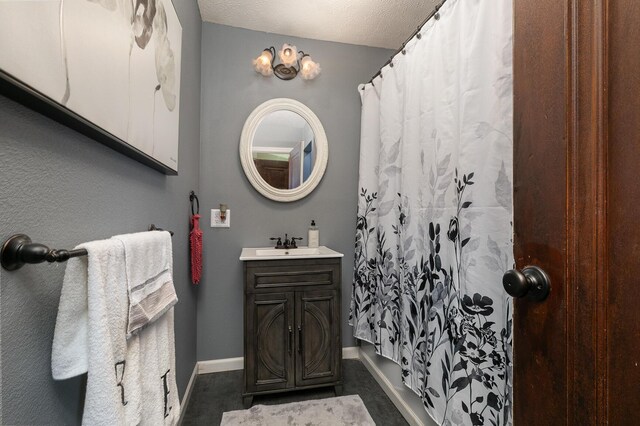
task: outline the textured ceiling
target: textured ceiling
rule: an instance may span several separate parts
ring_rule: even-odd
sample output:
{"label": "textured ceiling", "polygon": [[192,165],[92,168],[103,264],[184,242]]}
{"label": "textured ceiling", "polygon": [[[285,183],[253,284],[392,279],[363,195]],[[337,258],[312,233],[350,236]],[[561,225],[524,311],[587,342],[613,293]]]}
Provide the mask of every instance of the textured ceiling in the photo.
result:
{"label": "textured ceiling", "polygon": [[434,0],[197,0],[204,21],[254,30],[299,37],[369,46],[397,49],[430,13],[438,2]]}

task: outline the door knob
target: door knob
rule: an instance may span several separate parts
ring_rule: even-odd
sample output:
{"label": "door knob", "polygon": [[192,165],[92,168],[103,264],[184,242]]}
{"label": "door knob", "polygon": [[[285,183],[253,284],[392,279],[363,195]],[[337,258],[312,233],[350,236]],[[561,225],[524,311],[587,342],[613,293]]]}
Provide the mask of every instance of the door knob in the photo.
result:
{"label": "door knob", "polygon": [[527,266],[520,271],[516,270],[509,270],[503,276],[503,285],[506,292],[511,296],[515,298],[527,297],[532,300],[539,301],[543,301],[549,294],[551,287],[548,275],[540,268],[536,266]]}

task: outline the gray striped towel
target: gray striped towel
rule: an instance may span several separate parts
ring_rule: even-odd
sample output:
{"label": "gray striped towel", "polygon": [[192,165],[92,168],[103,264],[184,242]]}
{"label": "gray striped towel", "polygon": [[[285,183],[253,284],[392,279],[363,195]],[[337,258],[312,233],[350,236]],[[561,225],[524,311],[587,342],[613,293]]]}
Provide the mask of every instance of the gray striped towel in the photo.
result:
{"label": "gray striped towel", "polygon": [[112,238],[119,240],[124,245],[129,305],[127,331],[127,339],[134,335],[146,326],[159,318],[175,305],[178,301],[173,282],[172,253],[171,235],[165,231],[150,231],[116,236]]}

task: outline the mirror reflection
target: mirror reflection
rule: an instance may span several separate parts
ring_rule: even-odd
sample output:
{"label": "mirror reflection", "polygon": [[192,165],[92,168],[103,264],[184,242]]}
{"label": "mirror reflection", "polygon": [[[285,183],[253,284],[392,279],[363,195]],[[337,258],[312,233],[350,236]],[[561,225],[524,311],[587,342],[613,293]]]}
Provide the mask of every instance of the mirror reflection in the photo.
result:
{"label": "mirror reflection", "polygon": [[271,186],[278,189],[295,189],[304,183],[312,173],[315,162],[317,148],[314,134],[309,124],[303,117],[294,112],[286,110],[279,110],[270,113],[263,118],[256,130],[251,147],[253,160],[259,174]]}

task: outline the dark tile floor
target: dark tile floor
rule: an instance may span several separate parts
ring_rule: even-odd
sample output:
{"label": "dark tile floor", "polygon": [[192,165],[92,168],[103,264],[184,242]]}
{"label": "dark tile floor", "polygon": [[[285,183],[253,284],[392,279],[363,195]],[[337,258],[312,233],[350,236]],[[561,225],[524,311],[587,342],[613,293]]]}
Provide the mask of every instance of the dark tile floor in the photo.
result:
{"label": "dark tile floor", "polygon": [[[241,396],[243,384],[243,377],[242,370],[209,374],[198,376],[184,416],[183,425],[219,425],[223,412],[243,409]],[[377,425],[384,426],[403,426],[408,424],[375,380],[361,362],[357,360],[343,360],[343,395],[356,394],[360,396],[371,416]],[[306,400],[335,397],[333,387],[259,396],[254,397],[253,405],[261,404],[272,405]]]}

